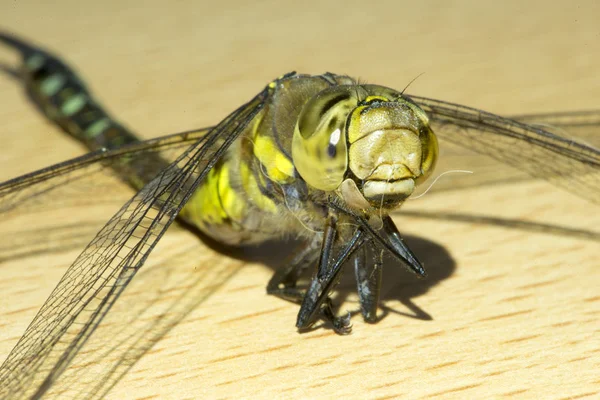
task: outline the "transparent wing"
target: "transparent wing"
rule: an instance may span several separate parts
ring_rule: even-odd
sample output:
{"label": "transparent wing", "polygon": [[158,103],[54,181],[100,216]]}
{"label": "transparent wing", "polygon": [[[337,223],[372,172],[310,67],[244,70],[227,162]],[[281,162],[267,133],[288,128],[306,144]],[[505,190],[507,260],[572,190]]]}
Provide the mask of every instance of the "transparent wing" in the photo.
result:
{"label": "transparent wing", "polygon": [[[594,202],[600,202],[600,151],[595,147],[552,133],[546,128],[542,129],[540,124],[553,126],[553,132],[564,130],[586,136],[587,141],[599,127],[599,112],[552,114],[516,117],[518,120],[506,118],[468,107],[436,100],[412,96],[413,100],[422,107],[429,116],[432,128],[440,140],[441,153],[440,159],[450,164],[441,164],[437,169],[438,173],[450,169],[471,169],[475,172],[473,176],[457,175],[450,175],[441,179],[432,189],[439,190],[503,181],[513,181],[523,179],[527,176],[542,178],[568,190],[574,194]],[[486,162],[480,155],[488,156],[509,166],[511,168],[499,168],[497,164]],[[536,125],[528,125],[519,121],[530,123],[537,121]],[[466,153],[462,148],[473,151]]]}
{"label": "transparent wing", "polygon": [[116,181],[121,180],[128,188],[132,184],[130,176],[137,175],[134,170],[144,171],[145,176],[138,179],[149,181],[188,147],[204,138],[214,128],[206,128],[198,130],[176,134],[132,144],[121,148],[109,151],[96,151],[16,178],[0,184],[0,213],[6,216],[16,209],[21,213],[41,207],[63,206],[65,201],[77,202],[78,197],[99,200],[96,196],[106,193],[106,188],[113,186]]}
{"label": "transparent wing", "polygon": [[[0,369],[1,398],[38,397],[46,391],[63,371],[143,264],[156,244],[195,189],[223,153],[264,104],[266,92],[262,92],[251,101],[237,110],[186,150],[173,162],[163,169],[116,213],[69,268]],[[97,153],[76,163],[66,163],[23,178],[5,183],[0,189],[0,203],[3,210],[10,211],[20,202],[34,199],[51,190],[68,186],[69,182],[90,172],[90,168],[105,168],[106,154]]]}
{"label": "transparent wing", "polygon": [[[189,147],[203,138],[211,129],[207,128],[137,143],[110,151],[97,151],[25,175],[0,184],[0,230],[2,238],[0,242],[0,263],[35,254],[55,253],[71,249],[82,249],[111,216],[135,193],[134,187],[141,187],[138,182],[148,182]],[[137,182],[132,182],[132,176],[136,176]],[[144,172],[143,178],[136,170]]]}
{"label": "transparent wing", "polygon": [[523,123],[537,127],[567,138],[571,138],[588,145],[596,148],[600,148],[600,110],[581,111],[519,115],[510,117],[510,118]]}

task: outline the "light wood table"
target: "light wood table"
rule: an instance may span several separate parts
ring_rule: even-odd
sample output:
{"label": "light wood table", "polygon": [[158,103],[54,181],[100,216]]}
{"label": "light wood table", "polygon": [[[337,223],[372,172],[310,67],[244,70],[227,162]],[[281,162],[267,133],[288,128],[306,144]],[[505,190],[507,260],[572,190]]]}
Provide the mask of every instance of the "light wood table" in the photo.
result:
{"label": "light wood table", "polygon": [[[396,218],[404,235],[430,271],[431,279],[420,283],[395,267],[386,268],[383,300],[388,316],[372,326],[355,317],[353,334],[343,337],[323,328],[299,335],[294,327],[297,306],[266,295],[264,288],[277,262],[261,262],[259,255],[277,250],[276,246],[258,249],[251,260],[232,259],[205,247],[195,236],[179,227],[170,232],[114,308],[55,389],[62,396],[85,398],[94,393],[93,384],[115,385],[106,397],[115,399],[180,398],[544,398],[548,399],[593,398],[600,394],[600,281],[599,242],[600,208],[545,182],[529,181],[427,195],[406,205],[407,214]],[[468,105],[504,115],[597,108],[600,97],[600,9],[597,2],[430,2],[230,2],[107,2],[5,2],[0,5],[0,26],[61,54],[77,69],[109,110],[141,136],[148,138],[214,124],[276,77],[292,69],[307,73],[338,72],[399,89],[423,72],[407,92]],[[9,353],[70,262],[123,200],[104,193],[102,204],[90,205],[98,192],[76,195],[79,202],[57,211],[10,223],[0,235],[0,361]],[[27,101],[19,85],[7,75],[0,75],[0,181],[84,153],[83,149],[44,120]],[[350,296],[341,310],[356,310],[350,273],[339,289]],[[11,64],[17,60],[11,51],[0,49],[0,62]],[[477,221],[477,217],[497,218],[496,223]],[[513,221],[529,221],[527,226],[515,227]],[[14,244],[17,230],[24,239]]]}

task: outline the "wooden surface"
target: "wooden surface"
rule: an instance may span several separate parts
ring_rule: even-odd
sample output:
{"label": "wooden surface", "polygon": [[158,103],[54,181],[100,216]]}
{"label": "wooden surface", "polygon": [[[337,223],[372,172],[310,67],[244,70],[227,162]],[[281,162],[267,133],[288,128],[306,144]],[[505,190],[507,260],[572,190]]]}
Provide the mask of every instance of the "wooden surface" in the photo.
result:
{"label": "wooden surface", "polygon": [[[408,204],[405,210],[424,214],[396,218],[407,239],[429,269],[431,278],[423,283],[392,267],[385,270],[383,303],[389,315],[372,326],[355,317],[353,334],[342,338],[326,328],[299,335],[294,328],[297,306],[266,295],[264,288],[277,262],[244,261],[217,254],[181,228],[169,233],[107,318],[106,323],[62,380],[58,389],[73,397],[87,397],[94,383],[114,384],[108,399],[185,398],[594,398],[600,394],[600,295],[599,243],[600,208],[543,182],[498,185],[429,195]],[[467,2],[346,2],[322,4],[267,2],[108,2],[3,2],[0,6],[0,26],[59,53],[78,69],[97,95],[118,118],[146,138],[213,124],[262,88],[266,82],[290,70],[312,73],[335,71],[399,89],[423,72],[408,92],[507,114],[598,108],[600,96],[600,6],[595,2],[508,2],[472,5]],[[0,233],[4,244],[20,235],[25,239],[0,251],[0,360],[6,357],[66,268],[121,199],[91,208],[84,192],[78,205],[23,221],[11,222]],[[48,124],[27,101],[16,81],[0,74],[0,181],[84,153],[82,148]],[[342,310],[357,309],[350,275],[340,287],[349,297]],[[511,221],[526,221],[560,228],[535,230],[514,227]],[[17,57],[2,48],[0,62],[13,64]],[[478,223],[474,216],[495,217],[497,223]],[[465,218],[431,218],[437,213]]]}

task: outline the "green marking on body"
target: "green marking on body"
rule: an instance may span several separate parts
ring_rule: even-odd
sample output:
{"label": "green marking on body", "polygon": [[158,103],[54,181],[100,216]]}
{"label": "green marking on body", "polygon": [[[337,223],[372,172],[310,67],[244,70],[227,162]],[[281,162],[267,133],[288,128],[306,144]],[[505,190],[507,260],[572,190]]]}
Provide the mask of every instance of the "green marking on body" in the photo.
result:
{"label": "green marking on body", "polygon": [[66,116],[71,116],[79,111],[84,107],[87,102],[88,98],[85,94],[79,93],[73,96],[72,96],[66,101],[62,104],[61,109],[62,114]]}
{"label": "green marking on body", "polygon": [[46,96],[52,96],[58,92],[63,86],[66,82],[66,77],[61,74],[54,74],[49,76],[42,81],[40,85],[40,89],[42,93]]}
{"label": "green marking on body", "polygon": [[83,135],[87,138],[94,138],[104,132],[111,124],[110,119],[105,117],[96,121],[86,129]]}
{"label": "green marking on body", "polygon": [[46,59],[43,55],[39,54],[34,54],[26,59],[24,64],[26,68],[30,71],[34,71],[38,69],[45,63]]}

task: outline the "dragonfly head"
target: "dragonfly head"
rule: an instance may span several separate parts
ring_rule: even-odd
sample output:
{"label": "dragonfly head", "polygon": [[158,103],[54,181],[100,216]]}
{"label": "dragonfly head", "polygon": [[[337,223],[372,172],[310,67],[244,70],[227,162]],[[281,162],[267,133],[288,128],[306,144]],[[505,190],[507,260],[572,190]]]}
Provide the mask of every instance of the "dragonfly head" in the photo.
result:
{"label": "dragonfly head", "polygon": [[393,209],[402,203],[432,172],[436,162],[438,153],[437,140],[429,125],[425,112],[410,100],[397,91],[377,85],[341,85],[329,88],[317,94],[304,105],[297,121],[292,144],[292,155],[295,167],[306,182],[314,188],[325,191],[333,191],[349,206],[354,209],[384,208]]}

